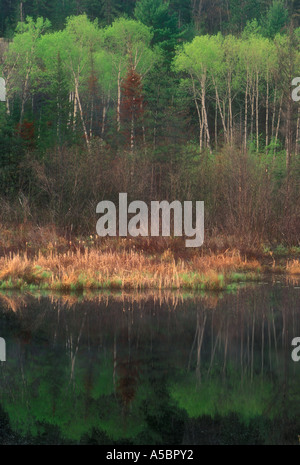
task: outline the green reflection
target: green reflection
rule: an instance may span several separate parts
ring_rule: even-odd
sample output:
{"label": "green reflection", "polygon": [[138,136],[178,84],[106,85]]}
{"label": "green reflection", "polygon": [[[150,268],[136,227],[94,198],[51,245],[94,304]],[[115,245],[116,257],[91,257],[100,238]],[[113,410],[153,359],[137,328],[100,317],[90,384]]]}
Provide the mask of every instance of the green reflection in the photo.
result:
{"label": "green reflection", "polygon": [[0,423],[3,443],[58,443],[139,444],[284,443],[297,444],[300,429],[299,366],[290,359],[290,340],[300,332],[298,302],[299,290],[279,285],[265,285],[238,291],[236,295],[223,295],[221,300],[214,295],[191,298],[175,302],[171,298],[155,302],[152,298],[132,299],[113,296],[106,301],[96,300],[67,302],[60,298],[22,299],[13,309],[3,306],[0,315],[0,335],[6,339],[8,351],[7,362],[0,366]]}

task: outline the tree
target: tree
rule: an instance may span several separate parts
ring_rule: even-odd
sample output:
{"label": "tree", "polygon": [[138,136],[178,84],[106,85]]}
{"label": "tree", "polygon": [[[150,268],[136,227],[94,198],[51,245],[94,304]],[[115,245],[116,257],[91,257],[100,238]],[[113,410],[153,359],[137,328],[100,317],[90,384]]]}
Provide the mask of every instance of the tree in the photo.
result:
{"label": "tree", "polygon": [[265,7],[265,2],[258,0],[229,0],[229,27],[231,33],[239,33],[243,31],[248,21],[255,19],[259,21],[264,13]]}
{"label": "tree", "polygon": [[122,12],[121,1],[119,0],[86,0],[85,5],[85,10],[88,16],[92,19],[99,19],[99,23],[105,25],[110,25],[116,17],[120,16]]}
{"label": "tree", "polygon": [[39,131],[41,132],[40,143],[44,146],[50,145],[53,141],[61,146],[67,139],[69,126],[68,122],[71,109],[71,106],[69,98],[69,85],[66,72],[63,66],[60,49],[57,52],[56,60],[52,62],[51,72],[45,73],[44,77],[45,95],[45,105],[42,105],[40,116],[40,125],[43,125],[44,132],[40,126]]}
{"label": "tree", "polygon": [[5,62],[5,74],[8,92],[8,95],[18,92],[21,98],[21,105],[19,123],[21,128],[25,109],[25,104],[29,96],[30,89],[37,85],[40,72],[36,58],[36,52],[40,37],[50,28],[50,22],[39,17],[35,22],[31,17],[27,17],[25,22],[18,24],[13,42],[10,45],[7,52]]}
{"label": "tree", "polygon": [[289,17],[289,13],[287,7],[286,9],[283,0],[274,0],[267,13],[267,14],[264,26],[265,36],[273,39],[278,33],[282,33],[284,28],[287,24]]}
{"label": "tree", "polygon": [[40,48],[46,68],[51,74],[52,70],[52,62],[57,60],[58,51],[69,83],[71,93],[70,97],[73,103],[73,125],[75,125],[78,111],[83,130],[85,141],[89,150],[90,144],[89,138],[81,94],[81,90],[84,84],[88,82],[89,77],[91,74],[91,66],[92,62],[91,57],[95,52],[96,48],[101,46],[101,35],[96,23],[89,21],[86,15],[68,18],[65,30],[47,35],[42,42]]}
{"label": "tree", "polygon": [[137,124],[141,118],[144,112],[142,89],[141,81],[141,77],[134,68],[130,68],[127,73],[127,74],[122,83],[121,114],[121,120],[123,127],[123,131],[127,140],[129,139],[131,151],[133,150],[136,142],[136,136]]}
{"label": "tree", "polygon": [[189,0],[170,0],[170,7],[169,7],[171,12],[176,15],[178,22],[178,28],[179,30],[183,27],[181,26],[186,26],[190,24],[191,22],[191,1]]}
{"label": "tree", "polygon": [[282,93],[282,112],[284,120],[283,134],[285,138],[286,158],[286,164],[288,177],[289,179],[290,172],[291,158],[293,150],[293,134],[296,132],[295,127],[298,123],[299,114],[297,115],[295,104],[292,100],[292,92],[291,85],[294,75],[295,77],[300,64],[299,42],[295,33],[291,27],[288,35],[283,35],[277,34],[275,38],[275,44],[277,55],[278,64],[277,73],[278,85]]}
{"label": "tree", "polygon": [[174,13],[170,14],[169,11],[169,3],[166,3],[162,0],[139,0],[137,4],[134,12],[136,19],[150,28],[153,33],[152,44],[155,45],[159,45],[164,52],[167,59],[171,59],[178,37],[177,19]]}
{"label": "tree", "polygon": [[190,75],[192,93],[197,112],[199,125],[199,146],[201,151],[204,143],[211,151],[211,137],[209,127],[207,107],[207,91],[212,82],[217,90],[215,76],[222,71],[216,69],[215,66],[221,65],[223,61],[222,38],[220,35],[216,36],[205,35],[196,37],[191,43],[184,45],[175,58],[174,63],[176,71],[185,71]]}
{"label": "tree", "polygon": [[113,25],[105,29],[104,36],[104,47],[111,55],[113,66],[114,81],[117,87],[117,130],[120,131],[121,127],[121,89],[122,81],[128,69],[136,71],[140,76],[142,81],[157,59],[158,54],[151,50],[150,46],[152,38],[152,34],[150,28],[137,21],[121,18],[113,22]]}

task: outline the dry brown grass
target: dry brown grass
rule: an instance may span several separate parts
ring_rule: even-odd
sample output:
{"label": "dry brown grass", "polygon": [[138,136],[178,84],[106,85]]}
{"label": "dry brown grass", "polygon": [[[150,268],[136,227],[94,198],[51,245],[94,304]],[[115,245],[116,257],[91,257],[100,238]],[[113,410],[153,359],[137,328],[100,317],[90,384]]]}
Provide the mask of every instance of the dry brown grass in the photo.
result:
{"label": "dry brown grass", "polygon": [[0,279],[2,287],[21,287],[25,285],[39,285],[49,289],[63,289],[68,290],[102,288],[131,289],[144,289],[148,288],[165,289],[197,288],[206,289],[222,289],[226,283],[226,278],[230,273],[239,272],[257,271],[260,267],[256,260],[247,261],[241,257],[238,251],[228,251],[224,254],[199,256],[196,252],[189,260],[181,259],[176,259],[172,251],[168,249],[161,255],[150,255],[136,250],[110,251],[102,252],[96,249],[87,249],[83,252],[79,251],[60,254],[53,251],[30,258],[25,254],[19,253],[0,258]]}
{"label": "dry brown grass", "polygon": [[296,275],[300,275],[300,260],[298,259],[293,259],[295,260],[288,261],[286,267],[286,269],[287,273]]}

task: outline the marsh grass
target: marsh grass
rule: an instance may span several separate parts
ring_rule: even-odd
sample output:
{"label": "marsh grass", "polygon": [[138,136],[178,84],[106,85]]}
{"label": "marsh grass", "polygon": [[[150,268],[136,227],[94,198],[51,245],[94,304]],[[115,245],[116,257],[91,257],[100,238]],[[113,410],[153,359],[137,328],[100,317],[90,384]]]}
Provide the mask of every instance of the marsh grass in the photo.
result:
{"label": "marsh grass", "polygon": [[130,290],[149,289],[223,290],[231,282],[240,280],[254,279],[258,275],[260,268],[259,261],[243,259],[237,250],[230,251],[220,254],[201,255],[195,252],[189,259],[175,258],[174,252],[168,249],[162,254],[148,254],[142,251],[130,250],[115,251],[91,249],[70,251],[61,254],[54,250],[43,253],[39,252],[36,256],[30,257],[25,253],[18,253],[0,258],[0,289],[45,289],[61,291],[81,291],[85,289],[126,289]]}
{"label": "marsh grass", "polygon": [[298,259],[293,259],[295,260],[290,260],[288,261],[286,266],[286,270],[288,274],[296,275],[300,275],[300,260]]}

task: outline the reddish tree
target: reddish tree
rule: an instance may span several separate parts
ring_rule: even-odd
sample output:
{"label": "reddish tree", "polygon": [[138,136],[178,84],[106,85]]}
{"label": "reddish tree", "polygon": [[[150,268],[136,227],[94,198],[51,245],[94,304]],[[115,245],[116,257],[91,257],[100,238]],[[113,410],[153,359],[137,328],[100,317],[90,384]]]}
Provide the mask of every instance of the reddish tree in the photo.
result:
{"label": "reddish tree", "polygon": [[34,122],[31,122],[25,119],[22,124],[18,124],[16,130],[17,134],[25,141],[26,141],[28,147],[32,147],[34,146],[35,132]]}
{"label": "reddish tree", "polygon": [[121,121],[124,134],[130,144],[131,149],[133,149],[136,142],[141,125],[137,124],[142,122],[142,118],[144,111],[144,105],[141,81],[141,77],[134,68],[130,68],[122,84],[121,90],[122,94],[121,103]]}

